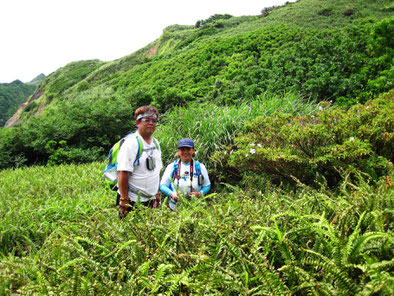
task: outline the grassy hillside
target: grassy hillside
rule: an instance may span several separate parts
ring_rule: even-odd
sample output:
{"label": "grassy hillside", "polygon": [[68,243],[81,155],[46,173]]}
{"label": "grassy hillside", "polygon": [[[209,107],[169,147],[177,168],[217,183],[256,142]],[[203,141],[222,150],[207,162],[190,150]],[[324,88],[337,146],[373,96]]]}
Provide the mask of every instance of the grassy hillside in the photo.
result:
{"label": "grassy hillside", "polygon": [[0,168],[47,162],[58,150],[63,151],[67,146],[68,156],[62,159],[67,162],[86,162],[101,159],[112,144],[133,128],[132,111],[142,104],[153,104],[163,113],[179,105],[208,102],[218,105],[237,105],[272,96],[281,96],[289,92],[313,101],[333,101],[336,105],[350,106],[358,102],[364,102],[392,89],[394,80],[393,69],[393,34],[392,1],[330,1],[304,0],[264,10],[260,16],[231,17],[218,15],[197,22],[195,26],[174,25],[166,28],[160,38],[133,54],[111,62],[101,62],[96,60],[75,62],[65,66],[47,77],[39,86],[33,100],[20,115],[18,124],[11,128],[0,131]]}
{"label": "grassy hillside", "polygon": [[394,10],[394,6],[392,1],[376,0],[354,0],[350,1],[334,0],[325,1],[317,0],[300,0],[298,1],[299,6],[296,4],[285,5],[282,9],[273,11],[271,16],[275,17],[275,21],[284,22],[291,25],[296,25],[302,27],[325,29],[330,29],[334,27],[342,28],[349,25],[360,19],[366,18],[379,19],[390,16]]}
{"label": "grassy hillside", "polygon": [[[72,62],[43,79],[15,126],[0,130],[0,295],[361,295],[394,295],[393,259],[394,241],[393,230],[394,127],[393,52],[393,1],[300,0],[283,6],[265,9],[260,16],[233,17],[216,15],[190,26],[177,25],[166,28],[160,38],[133,54],[111,62],[95,60]],[[181,137],[190,137],[196,142],[197,158],[207,166],[212,184],[211,193],[202,200],[183,198],[174,213],[163,202],[159,209],[137,208],[121,221],[115,206],[115,193],[107,188],[102,180],[105,155],[113,143],[135,128],[131,113],[141,104],[154,104],[162,113],[154,135],[160,140],[164,164],[173,160],[177,142]]]}

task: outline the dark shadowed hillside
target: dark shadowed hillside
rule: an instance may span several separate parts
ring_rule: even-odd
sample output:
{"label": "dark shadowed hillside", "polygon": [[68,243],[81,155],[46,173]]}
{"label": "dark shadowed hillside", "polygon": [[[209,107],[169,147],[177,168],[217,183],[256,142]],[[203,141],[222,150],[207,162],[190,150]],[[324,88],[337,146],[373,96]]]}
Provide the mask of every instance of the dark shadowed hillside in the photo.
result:
{"label": "dark shadowed hillside", "polygon": [[16,80],[10,83],[0,83],[0,126],[4,126],[5,122],[15,113],[20,105],[26,101],[32,95],[36,88],[39,83],[45,78],[45,74],[41,74],[35,78],[31,81],[27,83],[23,83],[18,80]]}

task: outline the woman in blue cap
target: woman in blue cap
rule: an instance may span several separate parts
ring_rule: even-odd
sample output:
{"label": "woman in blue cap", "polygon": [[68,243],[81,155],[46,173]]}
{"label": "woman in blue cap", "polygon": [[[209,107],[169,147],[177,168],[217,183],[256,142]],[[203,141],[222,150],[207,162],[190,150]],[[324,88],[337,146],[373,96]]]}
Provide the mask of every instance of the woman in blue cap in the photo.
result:
{"label": "woman in blue cap", "polygon": [[190,138],[180,139],[178,146],[178,151],[177,156],[180,158],[171,163],[167,166],[160,183],[160,189],[164,194],[172,199],[173,204],[180,199],[179,194],[192,195],[199,197],[206,194],[210,189],[210,182],[207,170],[204,164],[201,163],[194,159],[195,153],[194,143]]}

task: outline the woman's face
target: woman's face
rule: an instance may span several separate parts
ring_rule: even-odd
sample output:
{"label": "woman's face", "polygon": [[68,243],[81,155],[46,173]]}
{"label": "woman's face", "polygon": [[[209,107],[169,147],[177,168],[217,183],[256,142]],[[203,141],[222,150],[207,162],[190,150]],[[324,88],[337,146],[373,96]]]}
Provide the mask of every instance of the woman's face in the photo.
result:
{"label": "woman's face", "polygon": [[194,148],[186,147],[180,147],[182,148],[178,148],[178,151],[180,158],[182,162],[186,163],[190,162],[192,158],[195,151],[195,149]]}

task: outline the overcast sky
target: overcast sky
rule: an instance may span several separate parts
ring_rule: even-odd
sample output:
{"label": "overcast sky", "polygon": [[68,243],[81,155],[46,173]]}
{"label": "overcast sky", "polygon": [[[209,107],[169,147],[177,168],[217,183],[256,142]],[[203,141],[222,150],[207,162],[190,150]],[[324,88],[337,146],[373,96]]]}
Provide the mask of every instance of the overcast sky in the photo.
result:
{"label": "overcast sky", "polygon": [[132,53],[160,37],[165,27],[176,24],[187,25],[194,25],[197,20],[205,19],[214,14],[230,14],[234,16],[249,15],[259,15],[264,7],[284,4],[287,0],[191,0],[38,0],[0,0],[0,83],[11,82],[17,79],[27,83],[41,73],[47,75],[70,62],[91,59],[99,59],[103,61],[111,61]]}

